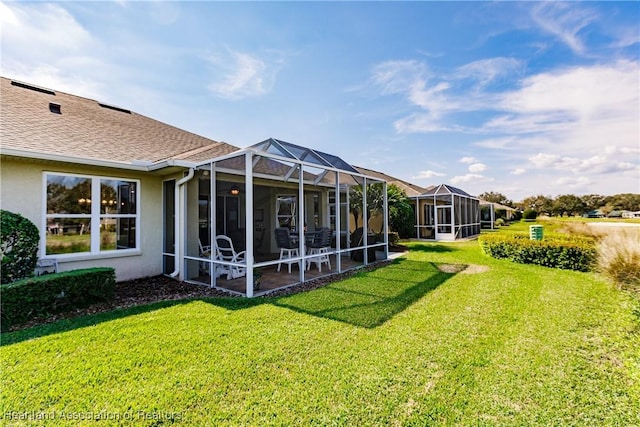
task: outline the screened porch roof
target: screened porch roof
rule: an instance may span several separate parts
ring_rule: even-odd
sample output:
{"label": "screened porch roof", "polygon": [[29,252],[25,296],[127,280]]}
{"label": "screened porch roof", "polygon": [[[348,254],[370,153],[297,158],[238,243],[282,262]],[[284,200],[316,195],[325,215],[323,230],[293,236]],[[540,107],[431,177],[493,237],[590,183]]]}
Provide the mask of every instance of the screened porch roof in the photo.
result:
{"label": "screened porch roof", "polygon": [[449,194],[453,194],[471,198],[476,199],[477,198],[467,193],[461,189],[445,184],[441,184],[431,188],[427,191],[419,196],[417,197],[431,197],[436,195]]}
{"label": "screened porch roof", "polygon": [[272,138],[248,147],[258,152],[269,153],[318,165],[324,167],[330,167],[347,172],[353,172],[360,175],[359,171],[337,156],[333,155]]}
{"label": "screened porch roof", "polygon": [[246,164],[243,158],[246,153],[253,153],[253,172],[255,177],[288,181],[298,181],[300,173],[300,166],[304,165],[304,181],[313,185],[332,186],[336,185],[336,174],[329,171],[338,172],[341,187],[363,184],[363,178],[372,183],[384,182],[384,180],[364,174],[337,156],[300,146],[272,138],[259,143],[223,156],[199,163],[197,167],[201,169],[208,169],[211,164],[215,164],[218,171],[241,175],[245,175]]}

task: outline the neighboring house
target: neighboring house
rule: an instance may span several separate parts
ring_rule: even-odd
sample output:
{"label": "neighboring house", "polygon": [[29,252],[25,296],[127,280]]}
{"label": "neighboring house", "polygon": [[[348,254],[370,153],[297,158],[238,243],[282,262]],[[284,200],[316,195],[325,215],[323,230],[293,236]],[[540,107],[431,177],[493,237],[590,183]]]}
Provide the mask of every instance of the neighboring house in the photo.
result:
{"label": "neighboring house", "polygon": [[[465,238],[472,238],[480,233],[480,208],[479,199],[458,188],[446,184],[436,185],[424,188],[381,172],[361,167],[355,166],[360,172],[395,185],[405,191],[413,207],[415,215],[414,225],[416,232],[415,238],[423,240],[450,241]],[[383,219],[376,215],[369,221],[373,231],[379,230]],[[512,208],[504,207],[513,210]]]}
{"label": "neighboring house", "polygon": [[622,218],[626,216],[630,211],[624,210],[613,210],[606,216],[609,218]]}
{"label": "neighboring house", "polygon": [[[255,277],[262,276],[261,292],[306,281],[321,274],[336,273],[370,263],[365,248],[376,248],[386,259],[387,243],[369,241],[365,232],[354,237],[345,203],[353,186],[372,184],[386,187],[386,182],[358,171],[338,157],[273,139],[243,149],[202,137],[116,106],[8,79],[1,78],[0,104],[1,209],[23,214],[39,227],[41,239],[39,258],[56,258],[60,271],[95,266],[114,267],[119,281],[166,273],[180,280],[215,286],[253,297]],[[275,238],[275,228],[286,228],[298,251],[290,250],[285,255]],[[239,256],[232,259],[222,258],[217,237],[227,236]],[[323,247],[315,248],[315,233],[331,228],[332,239]],[[301,267],[286,273],[276,271],[285,261]]]}
{"label": "neighboring house", "polygon": [[508,206],[493,202],[491,202],[480,199],[479,204],[481,211],[481,226],[484,228],[489,228],[493,229],[495,225],[496,217],[503,218],[510,221],[515,215],[516,209]]}
{"label": "neighboring house", "polygon": [[426,192],[413,197],[416,215],[416,238],[440,241],[449,241],[472,238],[480,234],[481,223],[480,214],[480,203],[479,199],[458,188],[445,184],[441,184],[429,188]]}
{"label": "neighboring house", "polygon": [[622,213],[622,218],[640,218],[640,211],[627,211]]}
{"label": "neighboring house", "polygon": [[399,188],[405,192],[408,197],[414,197],[418,195],[422,194],[428,191],[431,187],[427,188],[419,186],[414,184],[389,175],[382,172],[377,171],[370,169],[358,166],[353,166],[363,174],[383,180],[390,184],[396,185]]}
{"label": "neighboring house", "polygon": [[587,212],[583,214],[583,217],[588,218],[603,218],[607,216],[599,209],[595,209],[597,210],[592,210]]}

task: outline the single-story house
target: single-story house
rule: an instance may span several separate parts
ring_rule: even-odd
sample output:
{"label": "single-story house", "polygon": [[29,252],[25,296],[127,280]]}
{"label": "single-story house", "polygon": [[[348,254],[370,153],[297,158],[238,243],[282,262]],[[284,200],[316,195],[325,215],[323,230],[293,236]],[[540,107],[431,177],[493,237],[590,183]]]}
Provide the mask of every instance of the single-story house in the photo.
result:
{"label": "single-story house", "polygon": [[631,211],[623,210],[613,210],[606,216],[609,218],[622,218]]}
{"label": "single-story house", "polygon": [[[356,167],[360,172],[387,182],[389,185],[393,184],[405,192],[414,210],[414,218],[415,238],[419,240],[449,241],[472,238],[480,234],[480,208],[479,199],[458,188],[446,184],[434,185],[425,188],[378,171],[357,166]],[[382,218],[374,216],[370,221],[373,227],[381,224]]]}
{"label": "single-story house", "polygon": [[[365,191],[378,185],[386,195],[386,181],[363,173],[337,156],[271,138],[243,149],[188,132],[117,106],[1,77],[0,118],[1,194],[2,209],[20,213],[38,226],[41,238],[39,258],[56,260],[60,271],[97,266],[114,267],[118,281],[164,274],[179,280],[223,288],[249,297],[309,280],[322,275],[338,273],[372,263],[371,248],[380,259],[387,259],[386,231],[381,242],[362,230],[370,229],[366,221],[354,230],[349,215],[350,196],[355,186]],[[387,230],[386,214],[382,226]]]}
{"label": "single-story house", "polygon": [[640,211],[627,211],[622,213],[622,218],[640,218]]}
{"label": "single-story house", "polygon": [[595,209],[597,210],[591,210],[583,214],[583,217],[588,218],[602,218],[606,217],[605,213],[601,210],[599,209]]}
{"label": "single-story house", "polygon": [[489,228],[493,229],[495,225],[496,217],[500,217],[510,221],[515,216],[516,209],[499,203],[486,201],[481,199],[479,204],[481,212],[481,226],[484,228]]}
{"label": "single-story house", "polygon": [[424,193],[410,197],[414,202],[416,216],[415,225],[417,239],[441,241],[452,241],[460,239],[470,239],[480,234],[480,202],[478,198],[471,195],[460,189],[447,184],[441,184],[429,188]]}

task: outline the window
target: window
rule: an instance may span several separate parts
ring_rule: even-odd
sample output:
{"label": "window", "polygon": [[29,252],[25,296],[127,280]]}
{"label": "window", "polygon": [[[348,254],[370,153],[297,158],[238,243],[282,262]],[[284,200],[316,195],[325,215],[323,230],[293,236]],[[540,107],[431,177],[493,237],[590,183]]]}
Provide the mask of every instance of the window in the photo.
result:
{"label": "window", "polygon": [[46,255],[77,254],[95,254],[107,252],[138,249],[139,211],[139,182],[111,178],[45,173],[46,195],[46,227],[44,227]]}
{"label": "window", "polygon": [[341,227],[343,230],[346,226],[347,215],[348,211],[347,202],[347,197],[346,192],[340,192],[340,204],[341,205],[337,206],[336,201],[336,195],[335,190],[329,190],[328,193],[329,224],[332,230],[336,230],[336,218],[337,210],[339,207]]}
{"label": "window", "polygon": [[297,196],[293,195],[278,195],[276,201],[276,227],[285,227],[292,230],[296,229],[296,214]]}

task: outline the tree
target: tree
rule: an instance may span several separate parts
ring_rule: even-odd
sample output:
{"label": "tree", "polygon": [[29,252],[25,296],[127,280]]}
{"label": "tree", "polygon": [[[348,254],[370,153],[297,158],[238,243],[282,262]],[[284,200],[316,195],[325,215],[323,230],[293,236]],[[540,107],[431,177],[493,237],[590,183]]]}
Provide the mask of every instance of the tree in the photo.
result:
{"label": "tree", "polygon": [[[621,210],[640,211],[640,194],[634,193],[623,193],[609,196],[604,196],[596,194],[592,194],[580,196],[569,194],[559,196],[555,199],[542,195],[531,196],[516,204],[521,210],[530,209],[540,212],[553,213],[558,215],[569,214],[580,214],[588,211],[600,209],[606,215],[615,210]],[[483,193],[482,199],[484,195],[490,195],[496,193]]]}
{"label": "tree", "polygon": [[539,213],[552,213],[553,199],[543,195],[537,195],[528,197],[518,204],[523,211],[529,209],[534,210]]}
{"label": "tree", "polygon": [[553,202],[552,210],[555,215],[562,216],[565,214],[572,216],[584,213],[586,209],[586,205],[580,197],[570,194],[565,194],[557,197]]}
{"label": "tree", "polygon": [[640,194],[628,193],[623,193],[615,195],[606,197],[605,201],[606,205],[610,206],[614,210],[625,210],[636,211],[640,210]]}
{"label": "tree", "polygon": [[387,187],[387,194],[389,214],[389,229],[398,233],[400,237],[407,238],[414,235],[414,227],[415,215],[411,204],[404,190],[400,189],[397,185],[392,184]]}
{"label": "tree", "polygon": [[[413,210],[405,192],[394,184],[387,185],[387,204],[389,216],[389,225],[392,230],[409,235],[413,230]],[[368,221],[373,215],[383,215],[384,203],[384,195],[383,190],[384,186],[380,183],[367,185],[367,208],[366,217]],[[362,186],[357,186],[352,189],[350,196],[350,211],[354,216],[356,228],[359,226],[358,221],[363,209],[363,196]],[[382,222],[379,232],[382,233],[384,225]],[[406,231],[409,226],[412,229],[407,233]],[[406,225],[406,221],[410,221],[410,226]]]}
{"label": "tree", "polygon": [[486,202],[496,203],[508,206],[513,207],[514,202],[501,193],[497,192],[490,191],[492,192],[485,192],[479,195],[478,197],[483,200],[488,201]]}
{"label": "tree", "polygon": [[593,211],[601,208],[606,205],[605,196],[597,194],[590,194],[588,195],[584,195],[580,197],[585,206],[585,210],[589,211]]}

